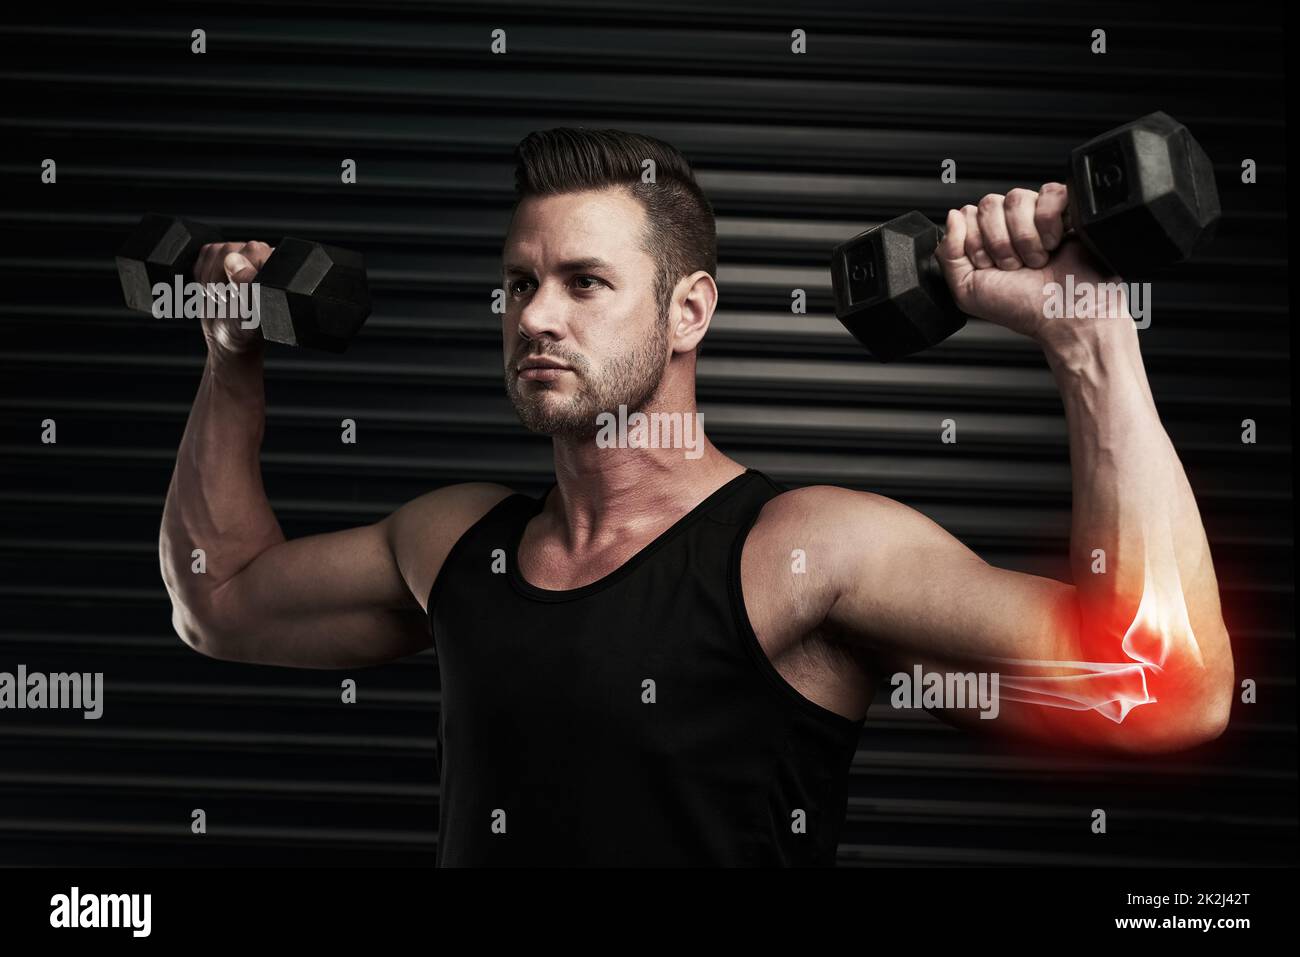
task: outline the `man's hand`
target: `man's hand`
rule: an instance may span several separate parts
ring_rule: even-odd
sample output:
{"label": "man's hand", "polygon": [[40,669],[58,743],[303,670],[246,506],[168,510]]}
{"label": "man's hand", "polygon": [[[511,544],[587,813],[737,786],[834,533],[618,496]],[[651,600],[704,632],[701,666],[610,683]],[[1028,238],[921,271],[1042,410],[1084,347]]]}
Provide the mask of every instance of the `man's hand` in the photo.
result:
{"label": "man's hand", "polygon": [[252,282],[275,249],[262,242],[207,244],[201,248],[193,270],[193,279],[207,288],[210,303],[202,319],[202,327],[210,352],[218,358],[247,353],[263,341],[259,328],[244,328],[235,310],[227,308],[225,318],[217,318],[216,299],[229,297],[232,283],[240,284],[244,303],[253,304],[256,300],[248,294],[246,284]]}
{"label": "man's hand", "polygon": [[1066,331],[1067,323],[1088,323],[1128,317],[1106,315],[1070,320],[1049,320],[1044,317],[1045,290],[1050,283],[1065,284],[1067,274],[1074,276],[1074,284],[1118,282],[1118,277],[1104,275],[1078,239],[1064,238],[1063,215],[1068,203],[1067,187],[1059,183],[1045,183],[1040,190],[1014,189],[1007,194],[987,194],[978,204],[948,211],[946,234],[935,253],[959,308],[966,313],[1001,325],[1042,342]]}

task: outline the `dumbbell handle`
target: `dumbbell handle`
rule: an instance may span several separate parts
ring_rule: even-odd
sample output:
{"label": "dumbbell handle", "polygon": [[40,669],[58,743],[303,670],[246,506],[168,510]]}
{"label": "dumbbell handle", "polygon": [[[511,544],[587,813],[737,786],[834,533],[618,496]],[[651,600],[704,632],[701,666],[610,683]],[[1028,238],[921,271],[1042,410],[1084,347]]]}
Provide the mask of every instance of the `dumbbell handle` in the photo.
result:
{"label": "dumbbell handle", "polygon": [[[919,265],[926,281],[932,281],[938,284],[935,288],[939,290],[945,302],[949,304],[954,311],[958,308],[948,292],[947,281],[943,274],[936,255],[932,254],[923,258]],[[1063,212],[1063,223],[1065,227],[1062,240],[1076,238],[1077,234],[1070,224],[1070,212],[1068,208]],[[944,226],[935,223],[935,228],[937,236],[936,246],[943,241],[946,235],[946,230]]]}
{"label": "dumbbell handle", "polygon": [[[935,257],[932,253],[921,262],[921,270],[927,274],[933,274],[937,282],[941,283],[946,291],[946,281]],[[1077,238],[1083,240],[1071,222],[1075,218],[1071,206],[1067,206],[1062,213],[1063,231],[1062,240]],[[1113,271],[1101,252],[1092,248],[1086,241],[1084,245],[1088,251],[1100,264],[1106,270]],[[944,226],[935,223],[937,237],[936,246],[943,241],[946,235],[946,230]]]}
{"label": "dumbbell handle", "polygon": [[[1064,230],[1062,239],[1076,237],[1076,232],[1072,224],[1073,217],[1071,213],[1071,209],[1067,206],[1062,215],[1062,219]],[[938,236],[938,242],[942,242],[946,235],[946,230],[944,226],[936,223],[935,226]]]}

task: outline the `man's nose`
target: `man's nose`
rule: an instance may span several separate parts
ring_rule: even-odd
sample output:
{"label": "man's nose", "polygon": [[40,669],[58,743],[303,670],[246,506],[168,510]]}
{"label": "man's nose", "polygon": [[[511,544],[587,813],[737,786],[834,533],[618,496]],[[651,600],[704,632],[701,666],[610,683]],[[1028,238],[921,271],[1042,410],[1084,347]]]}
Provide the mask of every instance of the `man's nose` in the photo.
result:
{"label": "man's nose", "polygon": [[548,289],[548,284],[543,283],[525,302],[519,313],[518,321],[520,335],[527,339],[534,339],[541,335],[549,335],[553,338],[561,338],[563,328],[563,305],[558,296]]}

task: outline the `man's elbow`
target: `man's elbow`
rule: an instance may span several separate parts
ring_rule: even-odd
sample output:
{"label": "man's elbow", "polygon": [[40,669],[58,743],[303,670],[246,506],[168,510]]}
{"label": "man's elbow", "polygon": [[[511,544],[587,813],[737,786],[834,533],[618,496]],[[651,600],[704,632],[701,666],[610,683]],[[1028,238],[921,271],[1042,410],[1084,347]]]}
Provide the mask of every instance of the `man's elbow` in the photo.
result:
{"label": "man's elbow", "polygon": [[1152,711],[1151,717],[1156,719],[1146,726],[1146,732],[1130,740],[1134,751],[1145,753],[1160,753],[1181,751],[1205,745],[1221,737],[1230,723],[1233,695],[1232,674],[1207,682],[1200,693],[1190,696],[1175,706],[1174,699],[1158,700],[1149,706],[1159,710],[1163,704],[1173,709],[1161,712]]}
{"label": "man's elbow", "polygon": [[1232,676],[1230,672],[1226,679],[1216,682],[1211,693],[1209,694],[1195,724],[1194,732],[1197,739],[1195,744],[1204,744],[1219,738],[1226,730],[1230,721],[1234,688]]}
{"label": "man's elbow", "polygon": [[192,650],[212,659],[228,661],[235,659],[231,644],[222,629],[218,628],[211,614],[201,614],[177,602],[173,602],[172,615],[172,627],[179,638]]}
{"label": "man's elbow", "polygon": [[1177,753],[1208,744],[1222,735],[1228,726],[1228,713],[1214,713],[1182,716],[1170,721],[1167,716],[1154,727],[1149,727],[1139,732],[1136,728],[1117,727],[1116,731],[1105,739],[1104,749],[1136,757],[1151,755]]}
{"label": "man's elbow", "polygon": [[1207,662],[1203,694],[1199,697],[1198,720],[1194,723],[1199,745],[1218,739],[1226,730],[1230,721],[1236,686],[1230,640],[1224,627],[1210,651],[1211,656]]}
{"label": "man's elbow", "polygon": [[1217,710],[1204,725],[1201,734],[1201,739],[1198,743],[1204,744],[1219,738],[1226,730],[1230,721],[1231,709],[1226,707]]}

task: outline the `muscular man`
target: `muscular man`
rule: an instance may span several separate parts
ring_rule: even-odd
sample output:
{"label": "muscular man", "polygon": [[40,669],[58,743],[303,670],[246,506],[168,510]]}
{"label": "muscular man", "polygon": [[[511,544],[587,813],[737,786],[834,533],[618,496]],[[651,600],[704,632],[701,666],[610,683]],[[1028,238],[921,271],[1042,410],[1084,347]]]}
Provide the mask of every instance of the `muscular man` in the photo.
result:
{"label": "muscular man", "polygon": [[[1072,585],[991,566],[923,514],[877,494],[823,485],[787,490],[709,443],[611,441],[607,413],[695,416],[695,359],[717,305],[715,221],[685,159],[667,143],[623,132],[563,129],[531,134],[517,149],[517,204],[504,246],[502,342],[506,391],[526,427],[553,437],[555,483],[538,499],[481,481],[434,489],[374,525],[285,541],[261,486],[258,457],[265,422],[260,338],[225,322],[206,321],[208,358],[166,501],[159,552],[178,634],[196,651],[226,660],[315,668],[358,668],[436,647],[442,679],[439,864],[832,864],[844,813],[848,769],[875,687],[892,675],[976,673],[1002,676],[996,710],[935,698],[930,709],[952,723],[1072,747],[1135,753],[1183,749],[1218,736],[1228,717],[1234,673],[1211,557],[1192,491],[1151,399],[1132,318],[1105,306],[1067,320],[1045,318],[1045,285],[1106,281],[1062,227],[1065,186],[1016,190],[949,213],[940,263],[962,310],[1031,337],[1041,346],[1064,398],[1073,474]],[[271,250],[252,242],[205,248],[198,281],[250,281]],[[191,573],[191,553],[206,550],[207,574]]]}

